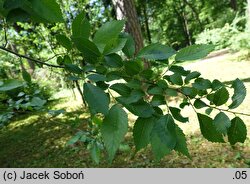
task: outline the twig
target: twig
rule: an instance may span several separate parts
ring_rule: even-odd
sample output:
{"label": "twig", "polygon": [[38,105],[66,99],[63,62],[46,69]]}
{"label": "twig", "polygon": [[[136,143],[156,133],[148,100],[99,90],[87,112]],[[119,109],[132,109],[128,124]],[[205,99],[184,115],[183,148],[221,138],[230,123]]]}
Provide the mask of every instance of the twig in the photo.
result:
{"label": "twig", "polygon": [[59,68],[64,68],[64,66],[55,65],[46,63],[47,62],[43,62],[37,59],[31,58],[27,56],[23,55],[13,51],[2,46],[0,46],[0,49],[15,55],[21,58],[24,58],[39,64],[45,65],[50,67]]}

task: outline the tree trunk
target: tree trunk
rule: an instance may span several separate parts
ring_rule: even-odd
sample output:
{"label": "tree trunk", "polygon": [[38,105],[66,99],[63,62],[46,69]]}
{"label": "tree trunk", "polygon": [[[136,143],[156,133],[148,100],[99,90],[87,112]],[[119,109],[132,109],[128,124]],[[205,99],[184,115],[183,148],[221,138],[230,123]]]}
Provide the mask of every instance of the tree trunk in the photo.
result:
{"label": "tree trunk", "polygon": [[146,3],[145,3],[141,6],[143,6],[143,11],[144,19],[145,27],[147,35],[147,37],[150,45],[152,43],[151,39],[151,35],[149,27],[148,19],[147,8]]}
{"label": "tree trunk", "polygon": [[237,4],[237,0],[230,0],[230,4],[231,8],[235,11],[237,11],[237,7],[238,9]]}
{"label": "tree trunk", "polygon": [[135,7],[134,0],[112,0],[114,6],[116,11],[116,18],[119,20],[124,19],[126,18],[127,20],[125,28],[125,31],[131,34],[135,41],[136,47],[136,54],[143,46],[143,38],[141,28],[138,19]]}

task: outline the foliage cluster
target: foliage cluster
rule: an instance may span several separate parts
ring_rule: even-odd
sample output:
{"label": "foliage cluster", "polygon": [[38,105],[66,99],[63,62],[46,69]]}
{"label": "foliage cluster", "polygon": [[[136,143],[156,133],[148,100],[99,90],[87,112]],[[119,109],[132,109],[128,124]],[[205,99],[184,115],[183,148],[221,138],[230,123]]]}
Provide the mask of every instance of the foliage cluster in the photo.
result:
{"label": "foliage cluster", "polygon": [[[71,30],[67,33],[61,32],[55,35],[56,43],[66,51],[57,58],[57,64],[32,60],[42,66],[54,67],[62,69],[71,81],[77,82],[83,99],[89,110],[89,122],[86,128],[80,131],[70,140],[69,145],[79,141],[85,142],[88,146],[93,160],[99,164],[101,150],[107,153],[108,160],[112,162],[121,143],[129,130],[128,121],[128,114],[124,108],[137,117],[132,130],[136,152],[150,145],[157,161],[174,150],[190,157],[187,147],[185,135],[182,130],[175,122],[187,123],[190,118],[182,116],[182,110],[187,106],[192,106],[197,115],[202,135],[209,141],[223,143],[228,142],[232,145],[245,141],[247,133],[246,127],[242,119],[232,110],[238,107],[246,97],[246,89],[242,81],[237,78],[230,87],[217,80],[211,81],[202,77],[199,72],[187,70],[177,64],[181,62],[200,59],[206,56],[213,50],[215,46],[203,44],[189,46],[178,51],[168,46],[158,43],[151,44],[141,49],[139,53],[135,53],[135,43],[129,34],[122,32],[125,21],[110,21],[104,24],[92,35],[90,23],[83,12],[76,16],[70,26]],[[31,0],[17,1],[5,1],[4,6],[6,11],[4,16],[9,25],[18,21],[42,23],[49,24],[62,23],[66,26],[59,4],[52,0]],[[24,84],[11,79],[11,86],[9,81],[2,81],[0,90],[7,91],[19,87]],[[174,107],[168,105],[168,97],[179,96],[184,100],[178,106]],[[145,67],[145,62],[155,64],[166,70],[160,75],[149,67]],[[24,71],[23,77],[28,84],[31,79]],[[217,109],[217,116],[211,117],[210,112]],[[227,112],[235,115],[234,119],[229,119]],[[1,49],[10,52],[9,48],[1,47]],[[201,112],[200,109],[206,109],[206,114]],[[230,95],[229,91],[233,89],[234,93]],[[23,58],[16,53],[11,53]]]}

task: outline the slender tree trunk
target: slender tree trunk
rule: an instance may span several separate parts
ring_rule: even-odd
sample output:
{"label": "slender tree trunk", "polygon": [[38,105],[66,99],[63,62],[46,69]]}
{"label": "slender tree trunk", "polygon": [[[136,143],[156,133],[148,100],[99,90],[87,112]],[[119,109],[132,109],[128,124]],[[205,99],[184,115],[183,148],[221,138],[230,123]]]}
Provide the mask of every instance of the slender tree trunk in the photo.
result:
{"label": "slender tree trunk", "polygon": [[127,18],[127,20],[125,28],[125,31],[131,34],[135,41],[136,47],[136,54],[143,46],[143,40],[141,28],[139,23],[135,7],[134,0],[112,0],[114,6],[116,11],[116,16],[118,20]]}
{"label": "slender tree trunk", "polygon": [[141,6],[143,6],[143,10],[144,20],[145,27],[148,40],[150,44],[152,43],[151,39],[151,35],[149,27],[148,17],[147,10],[147,4],[145,3]]}
{"label": "slender tree trunk", "polygon": [[188,21],[184,10],[182,13],[182,14],[184,22],[184,24],[186,32],[188,43],[190,45],[192,45],[191,35],[188,27]]}

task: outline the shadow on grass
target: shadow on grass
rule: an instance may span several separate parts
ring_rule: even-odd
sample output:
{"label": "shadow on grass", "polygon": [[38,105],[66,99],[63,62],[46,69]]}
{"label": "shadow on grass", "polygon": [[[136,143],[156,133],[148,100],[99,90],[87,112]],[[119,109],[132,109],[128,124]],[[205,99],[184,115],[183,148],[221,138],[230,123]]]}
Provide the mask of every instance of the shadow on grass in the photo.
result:
{"label": "shadow on grass", "polygon": [[[92,162],[89,159],[88,153],[83,146],[81,147],[71,147],[65,146],[65,143],[77,132],[69,126],[64,126],[66,123],[71,125],[74,121],[74,117],[79,116],[83,112],[77,111],[73,111],[75,112],[66,113],[63,119],[56,118],[52,121],[46,118],[45,113],[32,113],[32,115],[24,115],[15,118],[19,121],[13,122],[6,127],[0,131],[0,167],[87,167],[89,162]],[[83,122],[86,122],[86,119],[82,119],[78,119]],[[76,160],[79,159],[79,162]]]}

